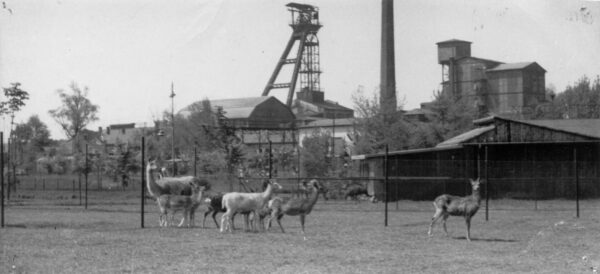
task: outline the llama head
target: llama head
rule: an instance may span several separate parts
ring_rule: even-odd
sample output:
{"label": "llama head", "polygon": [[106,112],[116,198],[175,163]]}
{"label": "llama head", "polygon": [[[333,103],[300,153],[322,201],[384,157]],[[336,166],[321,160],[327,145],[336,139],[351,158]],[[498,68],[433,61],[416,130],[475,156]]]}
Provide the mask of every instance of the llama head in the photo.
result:
{"label": "llama head", "polygon": [[147,164],[147,170],[152,171],[154,171],[158,169],[158,167],[156,163],[156,160],[149,160]]}
{"label": "llama head", "polygon": [[480,184],[481,184],[481,180],[478,178],[474,180],[470,179],[470,182],[472,186],[473,191],[475,191],[479,190]]}
{"label": "llama head", "polygon": [[275,181],[277,180],[271,179],[267,180],[264,182],[266,183],[272,187],[274,189],[282,189],[282,186]]}

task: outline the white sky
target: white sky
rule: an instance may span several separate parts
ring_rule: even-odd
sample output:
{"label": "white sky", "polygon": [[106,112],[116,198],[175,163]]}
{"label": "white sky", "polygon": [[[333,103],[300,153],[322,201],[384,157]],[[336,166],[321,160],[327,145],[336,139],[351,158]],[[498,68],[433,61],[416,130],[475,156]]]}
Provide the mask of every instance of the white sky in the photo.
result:
{"label": "white sky", "polygon": [[[48,116],[48,111],[61,105],[55,90],[66,89],[71,81],[89,87],[91,101],[100,106],[99,121],[91,125],[91,129],[116,123],[151,123],[153,117],[170,108],[170,84],[175,81],[175,110],[204,98],[215,99],[260,96],[291,33],[289,13],[285,6],[290,0],[195,0],[4,0],[13,13],[0,8],[0,86],[7,87],[13,82],[20,82],[31,97],[26,106],[16,117],[16,122],[25,121],[31,114],[37,114],[50,127],[53,138],[65,138],[56,123]],[[472,41],[472,56],[506,62],[536,61],[547,70],[546,85],[554,85],[559,92],[585,74],[591,77],[600,74],[600,1],[537,1],[404,0],[395,2],[396,78],[399,98],[406,98],[406,109],[416,108],[420,103],[431,99],[432,91],[439,88],[441,70],[437,62],[436,42],[453,38]],[[321,56],[321,86],[327,98],[352,108],[351,94],[360,85],[372,93],[379,84],[381,0],[310,0],[303,3],[319,6],[322,27],[319,33]],[[271,92],[283,101],[288,91],[280,89]],[[0,127],[7,131],[10,118],[0,119]]]}

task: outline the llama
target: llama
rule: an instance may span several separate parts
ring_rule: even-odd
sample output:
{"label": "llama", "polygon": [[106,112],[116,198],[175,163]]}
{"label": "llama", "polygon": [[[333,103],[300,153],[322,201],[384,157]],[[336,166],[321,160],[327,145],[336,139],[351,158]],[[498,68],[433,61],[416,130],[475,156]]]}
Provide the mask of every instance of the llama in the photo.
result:
{"label": "llama", "polygon": [[277,197],[270,201],[268,206],[272,209],[271,217],[269,219],[269,223],[268,228],[270,228],[272,219],[275,218],[281,229],[282,233],[285,233],[280,221],[284,215],[299,216],[303,235],[305,234],[304,226],[306,215],[310,214],[318,199],[320,186],[319,182],[313,178],[309,184],[312,190],[308,198],[304,197],[294,197],[286,201],[281,198]]}
{"label": "llama", "polygon": [[[187,227],[194,227],[195,212],[199,205],[203,203],[205,186],[192,185],[192,195],[177,195],[165,194],[158,197],[157,202],[160,209],[159,224],[162,226],[168,226],[173,223],[174,215],[177,212],[182,211],[184,220],[183,223],[187,220]],[[171,213],[171,219],[168,218],[169,212]]]}
{"label": "llama", "polygon": [[[212,213],[212,218],[218,230],[220,227],[216,219],[216,214],[226,212],[226,209],[222,205],[222,200],[224,193],[217,193],[207,198],[207,203],[208,205],[207,210],[204,214],[203,223],[203,228],[205,228],[205,224],[206,216]],[[235,230],[234,222],[235,216],[237,212],[232,215],[232,229]],[[263,182],[263,191],[266,189],[268,182]],[[250,214],[250,212],[240,212],[245,215]],[[246,228],[248,227],[248,223],[246,221]]]}
{"label": "llama", "polygon": [[429,228],[428,235],[432,236],[432,229],[435,223],[442,217],[443,228],[447,237],[448,235],[446,225],[446,221],[449,216],[464,216],[466,223],[466,237],[468,241],[471,241],[470,236],[471,219],[477,212],[480,206],[481,198],[479,189],[480,185],[480,179],[470,180],[472,187],[472,193],[470,196],[462,197],[445,194],[439,196],[434,200],[433,204],[435,208],[435,212],[432,218],[432,221]]}
{"label": "llama", "polygon": [[192,192],[191,185],[205,186],[205,189],[209,190],[209,183],[205,180],[193,176],[173,177],[167,177],[159,178],[159,171],[155,161],[149,161],[146,168],[147,182],[147,187],[149,192],[152,197],[157,198],[162,195],[166,194],[179,195],[191,195]]}
{"label": "llama", "polygon": [[[204,186],[207,191],[210,187],[210,184],[205,180],[193,176],[175,177],[167,177],[159,178],[159,171],[155,160],[149,161],[146,167],[147,183],[148,191],[153,198],[157,199],[162,195],[168,194],[175,195],[192,195],[192,185]],[[184,220],[183,218],[179,225],[179,226],[183,225]]]}
{"label": "llama", "polygon": [[[258,193],[245,193],[235,192],[227,193],[223,196],[222,203],[223,207],[226,208],[226,212],[221,216],[221,223],[220,232],[224,232],[226,230],[232,231],[231,225],[233,222],[232,218],[234,213],[255,212],[258,216],[258,211],[264,207],[273,194],[274,188],[280,189],[282,187],[273,180],[267,181],[267,186],[264,192]],[[245,216],[245,220],[247,220],[247,216]]]}

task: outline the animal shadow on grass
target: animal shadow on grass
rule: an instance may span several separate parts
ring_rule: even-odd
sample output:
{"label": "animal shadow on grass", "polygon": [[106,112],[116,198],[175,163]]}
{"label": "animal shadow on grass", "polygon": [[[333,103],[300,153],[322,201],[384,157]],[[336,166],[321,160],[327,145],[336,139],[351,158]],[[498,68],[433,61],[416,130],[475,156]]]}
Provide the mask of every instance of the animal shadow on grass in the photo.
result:
{"label": "animal shadow on grass", "polygon": [[[471,241],[488,242],[504,242],[509,243],[518,242],[518,240],[512,239],[507,239],[491,238],[487,239],[483,238],[477,238],[471,237]],[[466,240],[466,238],[465,236],[461,236],[459,237],[452,237],[453,239],[460,240]]]}

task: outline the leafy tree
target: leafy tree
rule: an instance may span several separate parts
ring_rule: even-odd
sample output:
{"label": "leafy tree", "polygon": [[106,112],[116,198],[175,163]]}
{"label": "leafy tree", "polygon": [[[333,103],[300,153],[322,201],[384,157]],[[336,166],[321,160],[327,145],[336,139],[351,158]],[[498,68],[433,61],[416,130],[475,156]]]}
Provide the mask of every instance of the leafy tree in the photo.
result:
{"label": "leafy tree", "polygon": [[79,151],[80,149],[78,138],[83,129],[89,124],[97,120],[98,106],[92,103],[87,96],[89,90],[86,86],[82,90],[74,81],[70,85],[71,93],[67,93],[60,88],[57,92],[62,102],[62,106],[48,112],[61,127],[68,138],[74,141],[73,144]]}
{"label": "leafy tree", "polygon": [[224,155],[227,166],[227,171],[229,174],[233,174],[237,165],[241,164],[244,157],[244,154],[242,148],[242,143],[239,137],[236,135],[235,128],[231,126],[229,121],[225,114],[224,110],[222,108],[218,108],[216,112],[214,113],[216,118],[216,125],[202,125],[208,138],[208,139],[213,147],[221,151]]}
{"label": "leafy tree", "polygon": [[[536,119],[577,119],[600,118],[600,76],[597,76],[592,83],[587,76],[582,76],[574,85],[570,85],[562,92],[555,95],[554,99],[549,102],[538,107],[535,112],[533,118]],[[549,87],[547,93],[553,92]]]}
{"label": "leafy tree", "polygon": [[35,162],[39,155],[43,152],[45,147],[51,144],[50,134],[46,125],[41,121],[37,115],[34,115],[30,117],[26,123],[18,124],[13,131],[13,137],[15,141],[15,148],[19,154],[16,158],[20,164],[24,166],[25,169],[32,170],[35,166]]}
{"label": "leafy tree", "polygon": [[383,113],[380,107],[378,97],[376,93],[370,98],[364,95],[363,87],[359,87],[359,89],[353,93],[352,98],[354,102],[356,113],[358,117],[356,127],[356,131],[353,138],[355,143],[354,148],[357,154],[371,153],[384,150],[387,144],[390,150],[408,149],[409,125],[400,111],[393,111],[389,113]]}
{"label": "leafy tree", "polygon": [[27,121],[26,123],[19,124],[15,127],[14,134],[15,138],[26,143],[30,145],[30,148],[37,152],[42,152],[43,148],[51,144],[50,133],[46,124],[41,121],[37,115],[32,115]]}
{"label": "leafy tree", "polygon": [[321,177],[326,175],[330,172],[331,164],[331,159],[328,155],[328,149],[331,139],[331,135],[328,133],[323,133],[316,131],[309,136],[305,137],[302,141],[301,155],[303,168],[306,173],[305,175],[309,177]]}
{"label": "leafy tree", "polygon": [[4,94],[7,99],[7,101],[0,102],[0,115],[10,114],[13,115],[17,112],[25,105],[25,101],[29,99],[29,95],[27,91],[22,90],[20,87],[21,83],[15,82],[17,83],[11,83],[11,87],[7,88],[3,88]]}

